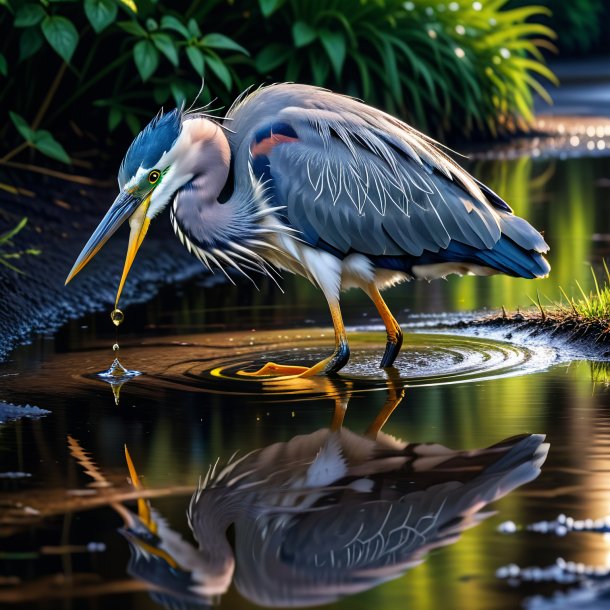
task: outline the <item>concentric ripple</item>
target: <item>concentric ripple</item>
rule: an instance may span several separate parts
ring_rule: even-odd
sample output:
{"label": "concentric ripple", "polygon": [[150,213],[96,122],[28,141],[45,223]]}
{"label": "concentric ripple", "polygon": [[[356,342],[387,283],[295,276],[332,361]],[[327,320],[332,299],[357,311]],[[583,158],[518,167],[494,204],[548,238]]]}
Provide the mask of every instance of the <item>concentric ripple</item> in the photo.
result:
{"label": "concentric ripple", "polygon": [[[401,352],[392,370],[384,371],[378,367],[384,350],[383,334],[359,332],[350,335],[351,358],[349,364],[333,378],[332,384],[356,382],[367,387],[384,386],[389,375],[404,385],[437,385],[478,381],[528,373],[543,370],[556,361],[556,351],[549,347],[529,347],[483,338],[431,333],[406,335]],[[283,364],[310,366],[332,353],[332,344],[321,347],[306,340],[287,336],[283,342],[275,342],[258,347],[250,347],[245,354],[217,361],[202,361],[182,362],[179,367],[172,366],[163,376],[166,382],[173,381],[214,392],[241,394],[256,394],[262,392],[278,392],[282,394],[303,393],[327,393],[326,383],[318,378],[246,377],[239,372],[257,370],[270,361]]]}

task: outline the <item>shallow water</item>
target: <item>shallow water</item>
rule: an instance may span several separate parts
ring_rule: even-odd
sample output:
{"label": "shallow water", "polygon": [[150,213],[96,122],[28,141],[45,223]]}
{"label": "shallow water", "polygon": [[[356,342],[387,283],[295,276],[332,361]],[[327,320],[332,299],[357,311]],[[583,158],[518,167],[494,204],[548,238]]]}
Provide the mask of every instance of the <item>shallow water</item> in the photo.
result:
{"label": "shallow water", "polygon": [[[610,160],[599,158],[538,162],[528,159],[480,164],[472,170],[537,226],[546,228],[554,269],[551,279],[536,283],[508,278],[452,278],[447,282],[402,286],[390,292],[388,302],[401,322],[413,325],[394,370],[384,374],[377,368],[385,338],[370,303],[357,293],[346,294],[344,311],[351,333],[352,361],[336,378],[250,380],[238,375],[271,359],[285,363],[312,363],[328,354],[333,339],[320,296],[303,281],[287,277],[284,294],[263,282],[260,292],[241,283],[236,287],[200,279],[164,290],[151,303],[128,309],[119,336],[123,366],[143,372],[120,387],[118,406],[111,386],[94,375],[110,366],[115,333],[107,313],[81,319],[14,352],[0,370],[0,400],[50,409],[46,418],[15,420],[0,426],[1,471],[15,476],[0,479],[0,601],[47,607],[194,607],[247,608],[322,603],[345,608],[396,607],[498,610],[521,607],[532,595],[548,595],[568,585],[510,582],[495,573],[506,564],[549,566],[558,558],[604,568],[610,565],[610,542],[602,533],[573,531],[562,537],[524,530],[508,535],[496,529],[507,520],[523,526],[565,514],[580,520],[610,515],[610,376],[605,363],[570,360],[563,348],[491,337],[437,334],[425,327],[442,312],[459,313],[471,309],[527,306],[535,292],[558,298],[560,285],[571,293],[577,280],[587,289],[592,287],[589,264],[598,266],[610,248],[610,230],[604,209]],[[326,473],[345,464],[361,472],[377,467],[373,491],[356,475],[343,480],[342,491],[325,489]],[[481,449],[521,434],[544,434],[550,447],[538,450],[539,439],[505,441],[511,456],[493,470],[489,464],[502,452]],[[196,554],[186,514],[194,489],[219,457],[220,463],[196,502],[190,518],[204,552]],[[130,484],[125,445],[153,508],[151,516]],[[273,444],[229,470],[241,492],[232,497],[222,464]],[[329,544],[344,531],[351,537],[350,556],[328,555]],[[385,471],[363,448],[373,446],[401,462]],[[420,448],[423,442],[474,452],[438,458],[441,449]],[[378,526],[369,506],[371,495],[386,503]],[[226,527],[235,573],[218,536]],[[372,532],[353,533],[361,513]],[[403,521],[387,533],[395,514]],[[437,458],[417,460],[423,450]]]}

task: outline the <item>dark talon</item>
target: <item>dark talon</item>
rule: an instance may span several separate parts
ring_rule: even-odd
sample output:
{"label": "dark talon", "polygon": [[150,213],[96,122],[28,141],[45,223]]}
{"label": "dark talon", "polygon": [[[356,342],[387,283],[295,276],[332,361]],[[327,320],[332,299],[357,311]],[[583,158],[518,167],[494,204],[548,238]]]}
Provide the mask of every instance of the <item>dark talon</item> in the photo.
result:
{"label": "dark talon", "polygon": [[338,346],[324,372],[328,374],[336,373],[346,365],[349,360],[350,354],[349,344],[345,341],[340,341]]}
{"label": "dark talon", "polygon": [[403,341],[403,334],[400,328],[396,328],[394,341],[389,335],[385,351],[380,364],[380,368],[387,368],[392,366],[400,351]]}

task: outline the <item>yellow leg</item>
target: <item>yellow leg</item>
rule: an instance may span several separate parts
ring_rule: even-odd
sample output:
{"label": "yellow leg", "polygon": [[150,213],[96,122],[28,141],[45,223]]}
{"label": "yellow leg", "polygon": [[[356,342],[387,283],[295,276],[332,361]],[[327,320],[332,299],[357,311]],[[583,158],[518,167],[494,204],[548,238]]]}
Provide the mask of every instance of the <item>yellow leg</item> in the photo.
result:
{"label": "yellow leg", "polygon": [[375,305],[384,323],[387,333],[387,340],[386,349],[380,365],[383,368],[391,367],[393,364],[401,348],[403,339],[403,334],[401,329],[391,312],[385,303],[376,285],[372,283],[365,290]]}
{"label": "yellow leg", "polygon": [[398,373],[396,370],[396,376],[388,376],[388,395],[384,405],[366,431],[365,434],[368,438],[376,439],[379,433],[391,415],[401,402],[405,395],[405,388],[401,384],[398,378]]}
{"label": "yellow leg", "polygon": [[346,333],[338,300],[329,301],[329,305],[335,332],[335,349],[332,355],[310,367],[283,365],[270,362],[266,364],[258,370],[253,372],[239,371],[238,374],[246,376],[257,377],[280,376],[293,376],[308,377],[316,375],[335,373],[343,367],[349,361],[349,350]]}

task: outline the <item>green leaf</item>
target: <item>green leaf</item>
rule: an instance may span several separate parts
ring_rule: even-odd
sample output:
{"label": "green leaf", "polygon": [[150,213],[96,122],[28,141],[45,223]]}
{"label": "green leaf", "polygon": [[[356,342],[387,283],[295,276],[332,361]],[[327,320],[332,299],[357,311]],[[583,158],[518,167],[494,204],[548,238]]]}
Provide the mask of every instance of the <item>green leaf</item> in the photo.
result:
{"label": "green leaf", "polygon": [[232,79],[231,74],[229,70],[221,59],[217,56],[207,55],[205,59],[205,62],[216,76],[223,84],[227,90],[230,90],[232,85]]}
{"label": "green leaf", "polygon": [[154,33],[151,38],[153,43],[159,51],[165,55],[172,65],[177,67],[179,63],[178,51],[175,42],[172,37],[167,34],[161,33]]}
{"label": "green leaf", "polygon": [[193,37],[200,38],[202,34],[200,29],[197,23],[194,19],[189,19],[188,23],[187,24],[188,30]]}
{"label": "green leaf", "polygon": [[161,19],[161,29],[173,30],[181,34],[184,38],[189,39],[191,36],[188,30],[176,17],[169,15],[164,15]]}
{"label": "green leaf", "polygon": [[120,109],[116,107],[111,107],[108,116],[108,128],[111,133],[120,123],[122,119],[122,113]]}
{"label": "green leaf", "polygon": [[38,28],[30,28],[23,31],[20,38],[19,45],[19,61],[22,61],[35,54],[40,48],[43,43],[43,36]]}
{"label": "green leaf", "polygon": [[32,143],[34,139],[35,132],[31,128],[25,119],[15,112],[9,111],[9,113],[11,120],[19,132],[22,136],[27,142]]}
{"label": "green leaf", "polygon": [[292,27],[292,34],[295,45],[300,48],[309,44],[318,37],[316,30],[306,23],[302,21],[296,21]]}
{"label": "green leaf", "polygon": [[135,20],[127,21],[119,22],[117,25],[122,29],[128,33],[138,37],[145,37],[148,35],[146,30]]}
{"label": "green leaf", "polygon": [[6,59],[3,54],[0,53],[0,72],[3,76],[7,76],[8,72],[8,67]]}
{"label": "green leaf", "polygon": [[265,17],[269,17],[278,7],[280,4],[280,0],[259,0],[259,5],[262,13]]}
{"label": "green leaf", "polygon": [[187,95],[184,89],[180,83],[172,81],[170,85],[171,92],[175,102],[176,106],[179,107],[186,102]]}
{"label": "green leaf", "polygon": [[249,56],[249,52],[242,46],[230,38],[220,33],[210,33],[202,38],[200,42],[204,46],[209,48],[218,49],[234,50]]}
{"label": "green leaf", "polygon": [[41,5],[29,3],[23,5],[18,8],[15,15],[14,26],[20,28],[30,27],[38,24],[45,18],[46,12]]}
{"label": "green leaf", "polygon": [[256,57],[255,61],[255,65],[260,74],[267,74],[279,66],[287,60],[291,53],[291,49],[286,46],[279,43],[272,43],[264,48]]}
{"label": "green leaf", "polygon": [[147,20],[146,18],[146,27],[149,32],[155,31],[159,28],[157,21],[152,18],[148,18]]}
{"label": "green leaf", "polygon": [[67,164],[71,163],[69,156],[61,144],[53,137],[51,133],[45,130],[40,130],[35,132],[34,137],[33,146],[42,153],[52,158]]}
{"label": "green leaf", "polygon": [[186,49],[186,53],[189,59],[189,60],[195,71],[199,76],[203,75],[204,65],[204,58],[203,54],[200,49],[194,46],[187,46]]}
{"label": "green leaf", "polygon": [[45,37],[49,44],[64,61],[69,63],[76,48],[79,38],[78,33],[73,23],[66,18],[61,16],[53,15],[55,16],[47,16],[42,22],[42,30]]}
{"label": "green leaf", "polygon": [[140,131],[141,126],[138,117],[131,113],[125,115],[125,120],[133,135],[136,136]]}
{"label": "green leaf", "polygon": [[339,32],[332,32],[329,30],[324,29],[319,32],[320,39],[332,65],[337,79],[340,79],[343,66],[346,54],[346,43],[344,35]]}
{"label": "green leaf", "polygon": [[0,244],[5,244],[8,242],[26,226],[28,218],[24,216],[14,228],[5,233],[0,236]]}
{"label": "green leaf", "polygon": [[134,60],[143,81],[148,80],[157,69],[159,61],[159,53],[153,43],[148,40],[143,40],[135,44],[133,51]]}
{"label": "green leaf", "polygon": [[84,5],[84,10],[88,19],[97,34],[113,23],[116,18],[118,11],[118,7],[115,1],[111,0],[85,0]]}

